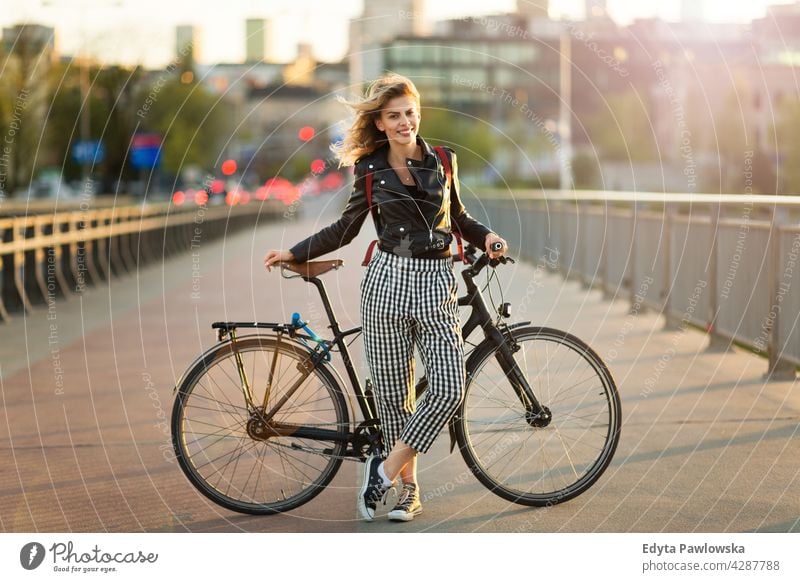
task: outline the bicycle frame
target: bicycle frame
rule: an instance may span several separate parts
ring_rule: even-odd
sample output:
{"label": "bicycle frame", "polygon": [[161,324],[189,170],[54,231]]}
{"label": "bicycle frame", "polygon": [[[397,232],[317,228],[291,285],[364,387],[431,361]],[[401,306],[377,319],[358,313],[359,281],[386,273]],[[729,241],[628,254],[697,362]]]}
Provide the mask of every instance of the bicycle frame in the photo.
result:
{"label": "bicycle frame", "polygon": [[[513,336],[500,332],[481,293],[473,279],[491,261],[484,255],[471,266],[461,271],[468,292],[458,299],[458,305],[470,307],[471,313],[462,328],[462,337],[465,341],[477,328],[481,328],[485,337],[497,347],[496,357],[501,368],[511,382],[514,391],[527,411],[531,412],[534,419],[549,420],[549,411],[541,406],[513,358]],[[263,422],[268,423],[282,406],[287,402],[308,376],[328,355],[336,347],[341,355],[353,392],[364,422],[368,423],[377,420],[377,409],[372,392],[364,388],[356,372],[345,338],[362,332],[361,326],[345,330],[341,329],[323,282],[317,277],[300,277],[307,282],[314,284],[320,295],[334,337],[330,340],[321,340],[309,354],[309,359],[304,363],[301,375],[270,410],[266,410],[275,363],[273,359],[262,409]],[[297,332],[303,326],[283,323],[234,322],[214,322],[211,327],[219,330],[219,340],[229,335],[233,346],[245,401],[251,411],[257,410],[236,346],[238,329],[268,329],[276,333],[279,343],[284,334],[293,339],[316,340],[310,336]],[[278,423],[270,423],[271,430],[277,435],[332,441],[349,441],[353,439],[354,432],[344,433],[311,427],[283,426]],[[508,330],[531,323],[519,322],[505,328]],[[424,392],[425,386],[421,380],[418,386],[418,397]]]}

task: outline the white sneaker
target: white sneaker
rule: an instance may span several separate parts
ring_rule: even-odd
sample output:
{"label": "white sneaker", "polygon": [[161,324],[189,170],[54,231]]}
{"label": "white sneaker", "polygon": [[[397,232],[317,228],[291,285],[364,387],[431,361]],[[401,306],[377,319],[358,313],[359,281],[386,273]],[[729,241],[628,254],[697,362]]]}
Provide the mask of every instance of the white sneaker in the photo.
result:
{"label": "white sneaker", "polygon": [[389,519],[393,521],[401,521],[405,522],[412,521],[414,517],[422,512],[422,507],[419,498],[419,492],[416,484],[412,483],[408,483],[403,485],[396,505],[388,514]]}

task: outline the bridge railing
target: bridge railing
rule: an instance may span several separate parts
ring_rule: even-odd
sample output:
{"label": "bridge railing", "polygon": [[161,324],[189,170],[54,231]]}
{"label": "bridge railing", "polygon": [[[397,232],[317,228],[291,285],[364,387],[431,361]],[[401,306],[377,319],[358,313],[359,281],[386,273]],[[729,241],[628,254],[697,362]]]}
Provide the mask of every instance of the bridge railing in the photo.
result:
{"label": "bridge railing", "polygon": [[229,206],[196,206],[176,207],[167,203],[119,206],[34,214],[0,218],[0,321],[8,321],[17,312],[30,312],[38,305],[50,305],[58,299],[82,292],[88,285],[97,285],[111,278],[134,272],[144,263],[158,261],[191,248],[200,242],[223,236],[229,232],[273,219],[285,211],[284,204],[276,200],[263,203]]}
{"label": "bridge railing", "polygon": [[784,196],[617,193],[589,192],[515,192],[513,196],[498,194],[480,196],[492,228],[506,237],[518,255],[588,286],[602,289],[607,298],[628,297],[632,313],[651,308],[664,315],[667,328],[673,329],[690,324],[709,334],[709,350],[726,349],[732,342],[769,358],[766,375],[773,378],[793,378],[800,363],[800,232],[800,197]]}

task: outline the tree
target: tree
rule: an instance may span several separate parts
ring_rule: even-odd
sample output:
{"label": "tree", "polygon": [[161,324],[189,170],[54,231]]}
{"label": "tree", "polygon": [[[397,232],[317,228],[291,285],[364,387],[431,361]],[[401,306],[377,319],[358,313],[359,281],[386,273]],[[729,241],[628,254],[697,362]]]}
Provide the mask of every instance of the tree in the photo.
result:
{"label": "tree", "polygon": [[226,103],[219,100],[196,82],[182,83],[177,76],[165,71],[151,81],[150,85],[140,91],[136,99],[140,131],[156,132],[163,136],[162,169],[171,174],[178,174],[184,166],[195,165],[211,170],[221,155],[221,148],[228,138],[232,127],[232,123]]}
{"label": "tree", "polygon": [[[134,130],[136,115],[134,95],[138,90],[142,75],[139,68],[128,69],[116,66],[105,67],[91,66],[89,70],[89,139],[102,141],[106,152],[104,161],[92,168],[92,173],[104,182],[101,192],[110,190],[115,180],[133,178],[133,172],[125,162]],[[54,67],[49,76],[50,94],[50,110],[47,120],[47,141],[52,162],[62,167],[64,175],[69,179],[78,179],[81,175],[81,167],[72,159],[71,148],[81,138],[80,121],[82,98],[78,68],[70,64],[61,64]]]}
{"label": "tree", "polygon": [[0,188],[9,193],[28,184],[33,177],[36,167],[40,162],[40,137],[45,115],[46,84],[44,80],[50,67],[52,50],[46,40],[41,37],[36,27],[24,25],[15,26],[14,43],[7,47],[7,52],[1,55],[3,74],[0,78],[0,133],[2,137],[3,179]]}

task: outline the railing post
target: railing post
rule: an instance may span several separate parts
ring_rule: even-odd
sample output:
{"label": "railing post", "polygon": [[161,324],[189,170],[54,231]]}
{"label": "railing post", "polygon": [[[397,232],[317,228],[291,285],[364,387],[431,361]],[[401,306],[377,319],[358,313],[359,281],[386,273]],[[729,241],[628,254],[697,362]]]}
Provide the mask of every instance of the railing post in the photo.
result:
{"label": "railing post", "polygon": [[781,358],[782,347],[780,340],[780,314],[779,279],[781,278],[783,261],[783,247],[781,239],[781,227],[789,223],[787,209],[774,204],[772,210],[768,248],[769,266],[769,289],[768,296],[770,303],[768,309],[768,317],[766,322],[768,333],[768,369],[764,376],[765,380],[794,380],[796,376],[796,368],[794,364]]}
{"label": "railing post", "polygon": [[710,215],[710,264],[709,268],[710,274],[708,300],[708,317],[706,327],[709,337],[709,343],[705,351],[715,353],[731,351],[731,342],[716,332],[715,324],[717,319],[719,307],[718,290],[719,241],[720,231],[721,203],[717,202],[709,205]]}
{"label": "railing post", "polygon": [[[33,238],[36,244],[33,254],[35,265],[35,278],[41,295],[46,305],[49,305],[50,301],[55,301],[55,288],[53,284],[52,288],[47,274],[48,256],[47,258],[48,248],[44,243],[45,229],[45,221],[48,217],[45,215],[35,215],[33,222]],[[51,290],[53,296],[51,299]]]}
{"label": "railing post", "polygon": [[609,281],[609,250],[610,246],[609,233],[610,218],[609,209],[609,203],[606,199],[603,204],[604,214],[604,224],[602,240],[599,241],[600,255],[600,269],[602,281],[601,282],[602,296],[604,300],[613,300],[617,293],[612,293]]}
{"label": "railing post", "polygon": [[[13,267],[13,257],[11,253],[4,253],[0,255],[0,318],[4,321],[10,321],[10,316],[5,306],[5,300],[11,296],[13,292],[13,273],[8,273],[8,268]],[[11,221],[7,219],[0,219],[0,243],[4,243],[11,240]]]}
{"label": "railing post", "polygon": [[[64,244],[59,242],[53,244],[53,259],[55,271],[55,276],[62,295],[66,300],[71,296],[71,289],[64,272],[65,262]],[[63,214],[55,214],[51,223],[52,227],[50,230],[54,237],[60,237],[63,231],[62,226],[65,221]]]}
{"label": "railing post", "polygon": [[117,227],[120,223],[120,219],[114,209],[107,211],[107,223],[109,230],[109,256],[111,271],[115,276],[119,277],[128,274],[127,267],[121,253],[120,248],[122,241],[121,235]]}
{"label": "railing post", "polygon": [[[23,309],[27,313],[31,313],[33,309],[27,294],[25,284],[26,273],[25,275],[26,260],[25,251],[17,250],[13,254],[13,265],[14,281],[17,293]],[[25,218],[14,218],[12,226],[12,236],[11,241],[20,240],[24,240],[25,236]]]}
{"label": "railing post", "polygon": [[[103,281],[107,281],[111,279],[112,275],[109,257],[109,240],[104,236],[94,238],[95,251],[93,255],[96,261],[97,270]],[[100,229],[106,225],[105,218],[105,210],[96,210],[90,224],[92,229]],[[98,235],[95,231],[94,236]]]}
{"label": "railing post", "polygon": [[634,201],[632,208],[633,209],[631,233],[630,274],[628,282],[629,286],[629,303],[630,301],[629,313],[634,315],[643,312],[643,307],[639,302],[637,298],[637,293],[639,288],[638,281],[639,272],[638,261],[638,228],[639,214],[642,209],[642,203],[638,201]]}
{"label": "railing post", "polygon": [[88,272],[92,281],[95,286],[99,286],[105,277],[101,275],[100,271],[103,267],[98,265],[100,262],[98,257],[100,240],[94,237],[93,230],[97,223],[97,211],[92,210],[86,215],[82,216],[82,229],[84,245],[84,258]]}
{"label": "railing post", "polygon": [[671,296],[673,284],[673,261],[672,250],[674,234],[674,223],[678,213],[678,209],[677,205],[664,201],[665,221],[665,231],[664,236],[665,240],[664,249],[665,254],[664,265],[664,286],[661,291],[662,305],[662,311],[664,318],[664,322],[663,331],[671,331],[680,329],[681,325],[680,319],[671,314]]}
{"label": "railing post", "polygon": [[138,267],[133,250],[134,233],[129,230],[130,226],[134,219],[133,217],[135,213],[131,208],[123,208],[122,223],[127,232],[122,240],[122,244],[123,258],[126,263],[126,267],[129,273],[136,271]]}
{"label": "railing post", "polygon": [[588,274],[589,267],[588,260],[588,251],[587,247],[589,238],[588,219],[591,214],[585,210],[589,203],[577,199],[577,221],[578,219],[576,250],[576,261],[579,266],[578,280],[582,289],[589,289],[591,286]]}

